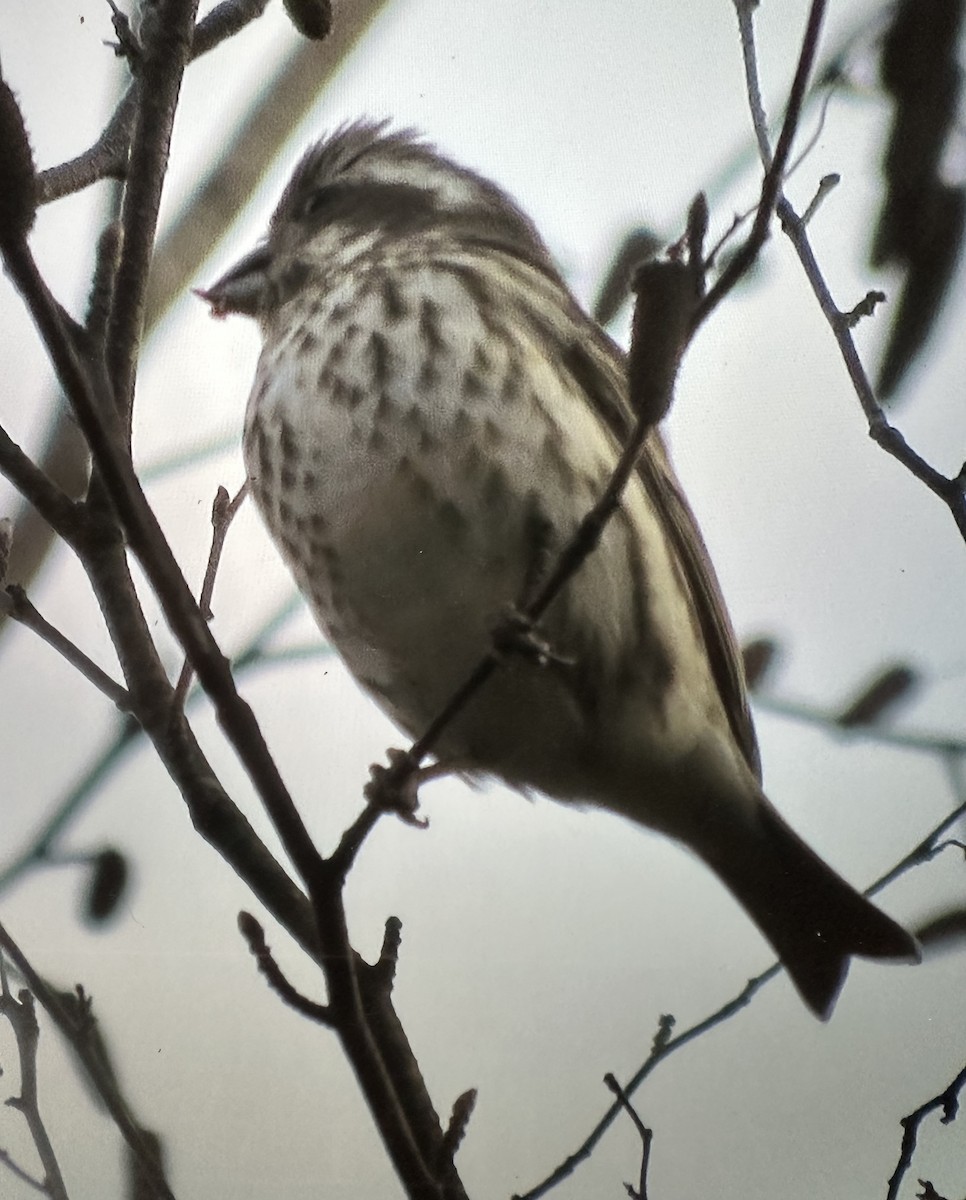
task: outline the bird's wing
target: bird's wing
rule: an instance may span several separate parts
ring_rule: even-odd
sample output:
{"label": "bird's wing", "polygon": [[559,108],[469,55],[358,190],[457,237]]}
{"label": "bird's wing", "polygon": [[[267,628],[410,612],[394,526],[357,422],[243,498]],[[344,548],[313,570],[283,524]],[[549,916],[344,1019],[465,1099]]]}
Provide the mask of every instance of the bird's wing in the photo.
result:
{"label": "bird's wing", "polygon": [[[527,303],[516,305],[517,316],[530,320],[539,330],[539,341],[590,398],[597,413],[621,447],[627,443],[636,422],[628,397],[625,355],[615,342],[582,311],[541,245],[527,251],[496,237],[478,236],[472,239],[472,250],[485,252],[487,266],[512,298],[527,297]],[[754,775],[761,781],[760,755],[749,707],[741,655],[707,548],[671,464],[658,429],[650,432],[636,468],[656,512],[661,514],[684,587],[689,592],[713,675],[732,733]],[[542,302],[534,303],[535,292]]]}
{"label": "bird's wing", "polygon": [[[741,654],[709,554],[689,504],[671,466],[660,432],[656,428],[649,435],[636,467],[655,511],[661,514],[684,583],[690,595],[712,671],[733,734],[750,768],[760,781],[761,772],[759,751],[748,702]],[[625,445],[636,423],[627,398],[626,357],[619,347],[574,305],[580,321],[573,338],[563,350],[565,364],[593,402],[596,409],[619,443]]]}

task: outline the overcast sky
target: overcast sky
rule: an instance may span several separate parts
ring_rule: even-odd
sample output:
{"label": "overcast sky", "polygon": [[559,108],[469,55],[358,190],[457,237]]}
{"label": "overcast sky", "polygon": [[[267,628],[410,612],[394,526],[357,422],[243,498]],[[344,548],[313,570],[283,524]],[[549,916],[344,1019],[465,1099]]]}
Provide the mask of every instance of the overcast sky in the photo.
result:
{"label": "overcast sky", "polygon": [[[350,879],[350,913],[357,946],[373,955],[390,912],[404,920],[397,1003],[440,1110],[473,1085],[481,1097],[458,1161],[471,1197],[504,1197],[533,1185],[579,1143],[608,1104],[604,1071],[626,1078],[646,1055],[661,1013],[674,1013],[681,1027],[707,1015],[771,962],[768,947],[710,874],[680,850],[614,819],[446,780],[425,790],[426,833],[383,821]],[[887,661],[910,661],[925,681],[901,727],[961,736],[966,695],[966,552],[944,507],[871,443],[831,338],[790,249],[776,234],[755,279],[716,315],[688,353],[668,429],[676,463],[702,524],[740,637],[774,634],[785,650],[773,694],[833,708]],[[643,223],[677,237],[691,196],[709,185],[715,234],[756,197],[734,9],[724,0],[677,4],[660,0],[495,0],[485,5],[392,1],[322,96],[194,282],[203,284],[256,242],[296,157],[319,132],[366,113],[425,131],[442,149],[505,185],[534,217],[582,300],[590,301],[609,254],[625,230]],[[76,916],[84,875],[77,866],[33,873],[0,898],[2,916],[44,975],[90,990],[140,1116],[164,1136],[178,1197],[390,1197],[400,1193],[332,1037],[284,1010],[258,977],[233,925],[246,891],[193,831],[174,787],[143,746],[116,770],[67,838],[77,853],[109,841],[128,854],[136,873],[124,909],[106,932],[91,933]],[[899,1148],[899,1118],[944,1087],[964,1062],[961,954],[910,969],[855,964],[831,1023],[815,1022],[784,978],[765,989],[746,1013],[664,1065],[637,1097],[643,1118],[656,1129],[650,1187],[658,1200],[882,1196]],[[202,304],[185,294],[145,350],[139,385],[135,453],[144,467],[220,438],[223,451],[152,482],[149,492],[190,581],[201,580],[214,489],[243,480],[237,437],[259,345],[252,323],[210,321]],[[937,760],[758,713],[767,791],[789,820],[846,876],[863,887],[919,840],[955,801]],[[316,659],[247,675],[243,685],[313,832],[329,847],[358,809],[368,766],[400,737],[327,656],[308,616],[295,616],[278,644],[321,647]],[[0,641],[0,853],[12,856],[112,734],[110,707],[46,647],[18,629]],[[97,0],[9,1],[0,9],[0,61],[26,112],[38,163],[46,167],[86,148],[104,124],[117,84],[108,9]],[[834,99],[816,146],[788,189],[802,206],[828,171],[843,175],[810,230],[841,308],[893,281],[865,265],[889,108],[870,85]],[[277,2],[261,20],[187,73],[164,208],[174,217],[295,37]],[[941,470],[955,474],[966,454],[961,311],[949,313],[895,417],[914,445]],[[118,1194],[118,1137],[82,1096],[45,1025],[41,1067],[44,1102],[75,1200]],[[234,525],[215,601],[215,633],[228,652],[241,648],[291,588],[252,511]],[[43,211],[31,242],[57,296],[81,313],[106,192],[103,187]],[[50,375],[19,303],[4,279],[2,426],[36,450],[51,409]],[[42,612],[108,666],[112,656],[79,567],[60,552],[30,593]],[[772,2],[759,16],[765,103],[776,112],[792,75],[805,4]],[[564,1199],[623,1195],[622,1181],[637,1179],[639,1151],[630,1123],[618,1123],[589,1164],[555,1194]],[[962,864],[948,854],[883,895],[883,907],[912,926],[962,891]],[[921,1176],[959,1197],[966,1149],[961,1129],[930,1126],[904,1196]],[[226,785],[272,845],[266,823],[202,703],[195,724]],[[835,2],[823,42],[827,52],[881,5]],[[283,933],[268,934],[291,976],[317,997],[322,984]],[[0,1109],[0,1147],[28,1159],[16,1113]],[[885,316],[858,329],[860,350],[873,364],[887,325]],[[0,1030],[2,1066],[15,1076],[7,1030]],[[32,1195],[0,1173],[0,1196]],[[0,515],[15,510],[12,490],[0,482]],[[178,656],[159,620],[158,635],[175,670]]]}

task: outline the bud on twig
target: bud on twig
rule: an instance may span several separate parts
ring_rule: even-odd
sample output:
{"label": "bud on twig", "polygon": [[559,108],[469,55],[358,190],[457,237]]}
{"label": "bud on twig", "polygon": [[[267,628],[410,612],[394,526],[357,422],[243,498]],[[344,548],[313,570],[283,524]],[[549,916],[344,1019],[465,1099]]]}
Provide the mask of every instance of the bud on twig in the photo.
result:
{"label": "bud on twig", "polygon": [[330,31],[332,23],[332,13],[330,0],[283,0],[285,10],[296,29],[302,36],[314,40],[323,40]]}
{"label": "bud on twig", "polygon": [[839,727],[851,729],[871,726],[880,722],[889,710],[895,707],[900,700],[907,699],[918,683],[917,673],[907,665],[899,664],[885,669],[849,703],[835,720]]}
{"label": "bud on twig", "polygon": [[741,650],[747,687],[752,693],[759,688],[774,665],[779,649],[778,644],[773,638],[761,637],[746,643]]}
{"label": "bud on twig", "polygon": [[92,871],[84,899],[84,917],[91,924],[101,924],[114,915],[125,892],[129,874],[127,861],[124,855],[114,847],[106,847],[91,858]]}

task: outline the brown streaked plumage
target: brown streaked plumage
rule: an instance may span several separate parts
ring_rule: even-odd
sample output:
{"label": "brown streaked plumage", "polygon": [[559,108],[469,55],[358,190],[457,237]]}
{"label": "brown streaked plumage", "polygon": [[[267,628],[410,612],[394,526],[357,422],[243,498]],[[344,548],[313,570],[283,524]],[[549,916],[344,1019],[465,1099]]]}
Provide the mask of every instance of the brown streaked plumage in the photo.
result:
{"label": "brown streaked plumage", "polygon": [[[204,293],[216,312],[242,311],[257,318],[265,341],[246,418],[245,456],[255,502],[315,615],[357,679],[408,734],[418,736],[486,649],[496,614],[520,597],[545,551],[562,546],[605,485],[632,425],[622,352],[572,298],[532,223],[498,187],[439,155],[412,135],[361,122],[320,141],[300,162],[275,211],[266,242]],[[844,882],[792,831],[765,797],[739,652],[708,554],[656,431],[597,549],[551,606],[543,627],[555,650],[573,665],[509,663],[468,705],[444,736],[439,756],[456,770],[492,774],[523,790],[538,790],[564,802],[600,806],[683,842],[714,870],[771,942],[808,1005],[824,1018],[835,1001],[851,956],[917,958],[916,941]]]}

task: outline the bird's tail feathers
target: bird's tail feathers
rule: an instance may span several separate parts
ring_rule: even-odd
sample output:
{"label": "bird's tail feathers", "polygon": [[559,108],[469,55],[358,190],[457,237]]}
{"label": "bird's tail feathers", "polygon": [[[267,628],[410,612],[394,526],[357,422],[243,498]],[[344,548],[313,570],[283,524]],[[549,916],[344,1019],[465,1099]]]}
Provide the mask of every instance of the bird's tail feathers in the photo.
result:
{"label": "bird's tail feathers", "polygon": [[823,1021],[829,1017],[848,970],[851,956],[919,962],[920,948],[915,938],[842,879],[791,828],[763,796],[760,812],[760,834],[754,847],[745,846],[746,853],[728,855],[726,863],[715,854],[706,855],[708,862],[749,914],[772,946],[805,1002]]}

